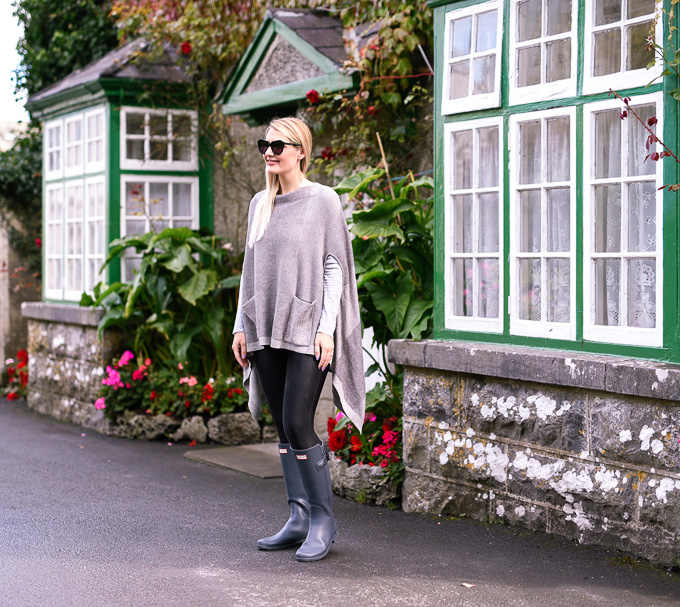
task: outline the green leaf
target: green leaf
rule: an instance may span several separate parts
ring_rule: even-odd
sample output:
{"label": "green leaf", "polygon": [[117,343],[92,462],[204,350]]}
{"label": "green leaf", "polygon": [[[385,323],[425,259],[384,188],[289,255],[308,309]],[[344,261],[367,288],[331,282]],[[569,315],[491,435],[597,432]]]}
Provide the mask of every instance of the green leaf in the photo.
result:
{"label": "green leaf", "polygon": [[385,317],[388,326],[394,336],[400,334],[402,325],[413,293],[415,289],[411,276],[411,271],[402,274],[396,279],[394,291],[388,285],[380,285],[376,283],[367,283],[365,286],[370,294],[374,305]]}
{"label": "green leaf", "polygon": [[396,236],[401,241],[405,240],[402,230],[397,226],[387,225],[377,222],[373,224],[367,222],[360,225],[354,225],[350,227],[350,231],[362,238],[370,239],[371,238]]}
{"label": "green leaf", "polygon": [[165,228],[159,233],[153,234],[149,242],[149,248],[152,248],[157,242],[168,239],[181,241],[183,242],[196,235],[194,231],[186,227],[180,227],[176,228]]}
{"label": "green leaf", "polygon": [[219,306],[212,306],[203,318],[203,326],[210,338],[216,350],[219,351],[222,346],[223,328],[223,321],[225,316],[225,312],[223,308]]}
{"label": "green leaf", "polygon": [[[402,339],[410,337],[419,339],[423,331],[427,325],[427,321],[432,315],[427,313],[433,308],[434,304],[433,300],[411,299],[406,312],[402,329],[397,337]],[[424,327],[422,321],[425,316]]]}
{"label": "green leaf", "polygon": [[235,288],[239,287],[241,280],[241,274],[226,277],[219,283],[218,288],[221,290]]}
{"label": "green leaf", "polygon": [[370,169],[367,171],[358,173],[342,181],[333,188],[339,195],[349,193],[349,199],[353,198],[360,192],[367,192],[368,185],[385,174],[384,169]]}
{"label": "green leaf", "polygon": [[203,328],[200,324],[188,330],[174,335],[170,341],[170,349],[176,360],[182,362],[187,360],[187,353],[194,337],[202,331]]}
{"label": "green leaf", "polygon": [[185,244],[171,248],[171,252],[158,258],[159,263],[174,273],[178,273],[185,269],[188,266],[195,266],[195,261],[191,255],[191,248],[186,244]]}
{"label": "green leaf", "polygon": [[83,293],[80,300],[79,305],[85,307],[89,307],[94,305],[94,301],[96,301],[87,293]]}
{"label": "green leaf", "polygon": [[387,222],[394,219],[401,212],[414,208],[415,203],[407,198],[396,198],[375,204],[371,209],[358,211],[353,212],[352,217],[354,224],[382,222]]}
{"label": "green leaf", "polygon": [[369,377],[370,376],[374,373],[376,372],[380,372],[381,370],[380,364],[376,362],[369,366],[365,373],[365,377]]}
{"label": "green leaf", "polygon": [[385,270],[381,265],[380,269],[371,270],[362,274],[357,274],[357,288],[359,288],[368,282],[387,277],[390,274],[395,270],[392,268]]}
{"label": "green leaf", "polygon": [[196,273],[187,281],[178,287],[178,291],[183,298],[192,305],[196,305],[197,300],[204,296],[215,288],[218,282],[217,275],[213,270],[205,269]]}
{"label": "green leaf", "polygon": [[124,311],[124,317],[129,318],[132,313],[135,301],[144,287],[142,283],[142,274],[141,270],[135,274],[132,285],[128,293]]}

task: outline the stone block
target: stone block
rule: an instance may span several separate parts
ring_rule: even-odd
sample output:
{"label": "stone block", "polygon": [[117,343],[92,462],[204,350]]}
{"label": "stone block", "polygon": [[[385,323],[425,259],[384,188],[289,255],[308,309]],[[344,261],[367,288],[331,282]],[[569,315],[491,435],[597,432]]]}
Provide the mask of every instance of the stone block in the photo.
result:
{"label": "stone block", "polygon": [[639,493],[639,523],[646,528],[657,527],[675,535],[677,544],[680,540],[680,478],[654,474],[640,474]]}
{"label": "stone block", "polygon": [[505,438],[581,454],[587,447],[587,411],[585,395],[579,392],[546,385],[468,377],[461,395],[461,430],[471,429]]}
{"label": "stone block", "polygon": [[430,429],[428,425],[411,421],[413,418],[404,417],[403,428],[403,460],[406,466],[426,472],[430,472],[430,465],[432,460],[432,456],[429,439]]}
{"label": "stone block", "polygon": [[249,412],[241,412],[219,415],[209,420],[207,425],[209,438],[216,442],[226,445],[238,445],[259,443],[261,440],[261,432],[259,424],[255,421]]}
{"label": "stone block", "polygon": [[329,461],[329,469],[333,490],[337,494],[348,499],[359,500],[363,502],[380,506],[399,500],[400,496],[400,486],[387,479],[384,469],[376,466],[358,465],[349,466],[342,460],[332,457]]}
{"label": "stone block", "polygon": [[431,464],[430,473],[442,476],[449,480],[465,481],[478,484],[482,487],[496,491],[504,490],[507,478],[508,464],[507,445],[497,443],[485,437],[477,436],[474,431],[469,430],[465,433],[461,433],[447,429],[441,425],[431,427],[430,441],[431,449]]}
{"label": "stone block", "polygon": [[458,413],[456,397],[458,386],[458,378],[455,374],[423,369],[416,370],[407,368],[404,374],[404,388],[403,405],[405,414],[425,418],[429,417],[438,422],[445,421],[451,426],[458,427]]}
{"label": "stone block", "polygon": [[635,359],[616,359],[609,363],[606,370],[605,390],[609,392],[627,394],[676,401],[680,401],[680,367],[676,364],[665,363]]}
{"label": "stone block", "polygon": [[387,361],[406,366],[425,367],[425,341],[419,341],[415,342],[410,340],[392,340],[388,343],[387,356]]}
{"label": "stone block", "polygon": [[665,469],[675,473],[680,473],[680,450],[677,445],[680,434],[680,407],[663,401],[651,401],[646,399],[620,398],[597,395],[591,399],[591,425],[592,447],[594,455],[658,469]]}
{"label": "stone block", "polygon": [[405,476],[402,492],[402,507],[405,512],[413,512],[433,514],[445,516],[464,516],[479,520],[486,520],[488,516],[488,500],[477,498],[478,489],[459,483],[449,482],[423,475],[407,470]]}
{"label": "stone block", "polygon": [[546,531],[548,527],[548,520],[549,514],[547,508],[543,505],[519,500],[507,495],[498,495],[494,494],[491,496],[490,509],[490,519],[497,522],[502,522],[536,531]]}
{"label": "stone block", "polygon": [[201,443],[205,442],[208,435],[208,430],[201,416],[195,416],[194,417],[183,420],[179,429],[175,433],[170,436],[173,441],[189,440],[190,441],[194,440]]}
{"label": "stone block", "polygon": [[180,424],[165,415],[161,414],[153,416],[139,414],[133,416],[128,422],[131,429],[132,438],[137,438],[149,440],[154,440],[164,438],[173,431],[176,431]]}
{"label": "stone block", "polygon": [[28,350],[32,355],[41,354],[47,354],[49,351],[50,338],[49,331],[49,325],[39,321],[29,320],[28,323]]}
{"label": "stone block", "polygon": [[279,436],[276,427],[273,425],[265,425],[262,429],[262,436],[261,440],[263,443],[274,442],[279,442]]}

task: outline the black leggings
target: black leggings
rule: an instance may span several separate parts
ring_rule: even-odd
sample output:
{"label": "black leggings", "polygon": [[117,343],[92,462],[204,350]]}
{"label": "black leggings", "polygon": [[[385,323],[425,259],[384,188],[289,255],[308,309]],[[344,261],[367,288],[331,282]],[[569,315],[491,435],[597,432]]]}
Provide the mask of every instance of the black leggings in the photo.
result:
{"label": "black leggings", "polygon": [[298,450],[311,448],[321,441],[314,431],[314,416],[320,395],[328,370],[322,372],[318,367],[318,362],[313,355],[296,353],[288,350],[266,347],[253,353],[252,361],[256,369],[278,432],[281,443],[290,443],[291,447]]}

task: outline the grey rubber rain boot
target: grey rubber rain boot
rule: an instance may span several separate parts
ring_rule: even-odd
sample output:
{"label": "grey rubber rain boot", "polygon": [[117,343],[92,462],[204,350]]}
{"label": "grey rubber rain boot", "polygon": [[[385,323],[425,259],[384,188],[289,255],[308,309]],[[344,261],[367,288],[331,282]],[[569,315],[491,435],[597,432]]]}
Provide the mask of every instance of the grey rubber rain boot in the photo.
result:
{"label": "grey rubber rain boot", "polygon": [[262,550],[278,550],[298,545],[305,541],[308,533],[310,519],[309,506],[296,461],[289,444],[278,443],[279,451],[288,501],[291,511],[289,520],[279,532],[272,536],[259,539],[256,546]]}
{"label": "grey rubber rain boot", "polygon": [[296,560],[301,561],[313,561],[323,559],[327,554],[331,545],[338,537],[338,531],[332,510],[332,492],[328,462],[329,457],[322,443],[305,450],[291,450],[294,455],[307,496],[309,505],[310,519],[309,531],[305,541],[296,554]]}

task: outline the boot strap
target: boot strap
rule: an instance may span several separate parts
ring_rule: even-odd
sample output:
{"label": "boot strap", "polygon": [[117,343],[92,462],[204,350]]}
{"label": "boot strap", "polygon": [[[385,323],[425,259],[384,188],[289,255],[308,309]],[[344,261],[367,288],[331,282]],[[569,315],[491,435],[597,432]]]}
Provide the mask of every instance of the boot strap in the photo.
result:
{"label": "boot strap", "polygon": [[317,462],[316,467],[319,471],[323,469],[323,468],[327,463],[330,459],[330,455],[328,451],[323,447],[324,454],[323,458],[319,461]]}

